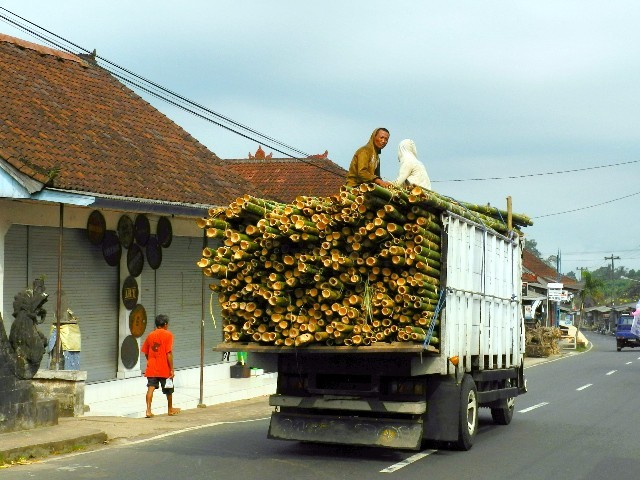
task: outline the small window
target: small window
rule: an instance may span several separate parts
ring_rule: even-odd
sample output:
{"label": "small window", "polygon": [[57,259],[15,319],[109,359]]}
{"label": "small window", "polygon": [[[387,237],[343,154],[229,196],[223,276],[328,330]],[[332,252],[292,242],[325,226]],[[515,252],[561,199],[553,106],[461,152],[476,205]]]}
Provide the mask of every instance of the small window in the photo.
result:
{"label": "small window", "polygon": [[634,317],[631,315],[624,315],[620,317],[618,323],[620,325],[632,325]]}

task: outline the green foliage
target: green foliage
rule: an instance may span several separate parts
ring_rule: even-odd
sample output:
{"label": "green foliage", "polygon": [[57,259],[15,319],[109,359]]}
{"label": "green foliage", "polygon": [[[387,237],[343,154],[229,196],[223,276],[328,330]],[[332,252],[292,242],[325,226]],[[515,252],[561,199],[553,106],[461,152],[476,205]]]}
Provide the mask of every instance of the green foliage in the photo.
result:
{"label": "green foliage", "polygon": [[579,296],[581,304],[581,308],[583,307],[586,299],[592,299],[595,303],[601,300],[604,292],[605,282],[601,279],[595,276],[587,270],[581,270],[581,280],[583,284],[582,290],[579,292]]}
{"label": "green foliage", "polygon": [[611,266],[604,266],[590,273],[593,279],[598,280],[602,283],[601,288],[602,293],[598,302],[593,302],[596,304],[604,304],[609,305],[612,303],[618,304],[636,302],[640,297],[640,271],[628,270],[624,267],[617,267],[612,273]]}

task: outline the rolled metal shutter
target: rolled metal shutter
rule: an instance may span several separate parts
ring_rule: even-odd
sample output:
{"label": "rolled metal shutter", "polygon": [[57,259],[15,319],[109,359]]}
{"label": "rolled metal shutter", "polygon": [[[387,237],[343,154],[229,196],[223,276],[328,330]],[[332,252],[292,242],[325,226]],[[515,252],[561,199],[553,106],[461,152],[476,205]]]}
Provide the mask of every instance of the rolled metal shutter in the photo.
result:
{"label": "rolled metal shutter", "polygon": [[[66,295],[68,306],[79,319],[82,342],[80,358],[80,368],[87,371],[87,383],[116,378],[118,351],[118,278],[117,268],[108,266],[103,257],[101,247],[93,245],[88,241],[86,231],[82,229],[64,229],[62,277],[62,288]],[[41,275],[46,275],[45,285],[50,298],[46,306],[48,313],[45,324],[41,325],[41,330],[47,337],[54,321],[57,299],[56,295],[58,276],[58,247],[59,229],[50,227],[28,227],[28,233],[30,282]]]}
{"label": "rolled metal shutter", "polygon": [[12,225],[9,229],[5,237],[5,254],[2,317],[4,324],[8,336],[13,320],[13,301],[14,297],[17,293],[30,286],[30,280],[28,280],[27,241],[27,227],[23,225]]}
{"label": "rolled metal shutter", "polygon": [[[205,305],[204,340],[204,365],[222,361],[222,354],[211,349],[222,340],[222,323],[216,295],[213,304],[217,328],[214,327],[209,310],[210,292],[209,285],[211,279],[205,278],[203,283],[203,275],[195,263],[201,258],[202,246],[202,238],[190,237],[173,237],[171,246],[162,249],[162,262],[158,270],[153,270],[146,261],[142,274],[141,301],[147,311],[148,325],[145,336],[155,327],[154,320],[157,314],[167,314],[170,319],[169,329],[174,335],[174,364],[175,368],[199,366],[200,362],[202,294],[204,292]],[[147,366],[143,355],[141,361],[142,372]]]}

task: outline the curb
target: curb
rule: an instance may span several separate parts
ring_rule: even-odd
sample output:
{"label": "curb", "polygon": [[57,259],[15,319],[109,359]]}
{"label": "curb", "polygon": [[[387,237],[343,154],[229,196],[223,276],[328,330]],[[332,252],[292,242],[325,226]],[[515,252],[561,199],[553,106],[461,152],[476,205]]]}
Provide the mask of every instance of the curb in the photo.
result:
{"label": "curb", "polygon": [[[73,432],[65,438],[60,438],[60,431],[56,431],[56,438],[38,438],[52,436],[46,434],[50,430],[43,430],[35,429],[28,432],[14,432],[3,434],[3,443],[14,444],[9,448],[0,446],[0,466],[15,463],[32,459],[40,459],[55,454],[66,453],[85,448],[92,445],[103,444],[108,441],[107,434],[103,431],[95,429],[88,430],[81,433],[77,432]],[[38,437],[37,443],[32,441]]]}

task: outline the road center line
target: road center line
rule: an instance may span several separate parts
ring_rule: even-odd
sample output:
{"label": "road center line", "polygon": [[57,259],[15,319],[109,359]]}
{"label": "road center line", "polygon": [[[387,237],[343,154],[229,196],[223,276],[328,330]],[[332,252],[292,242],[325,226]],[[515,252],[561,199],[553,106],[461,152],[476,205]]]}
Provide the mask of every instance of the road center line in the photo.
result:
{"label": "road center line", "polygon": [[618,370],[613,370],[606,373],[607,376],[611,375],[617,371]]}
{"label": "road center line", "polygon": [[575,390],[580,391],[581,391],[593,385],[594,384],[587,384],[585,385],[580,387]]}
{"label": "road center line", "polygon": [[411,456],[404,460],[384,469],[379,472],[381,473],[392,473],[423,458],[433,453],[437,452],[437,450],[430,449]]}
{"label": "road center line", "polygon": [[543,402],[532,406],[518,411],[518,413],[525,413],[541,407],[550,404],[547,402]]}
{"label": "road center line", "polygon": [[628,361],[630,362],[626,362],[626,365],[632,364],[634,362]]}

